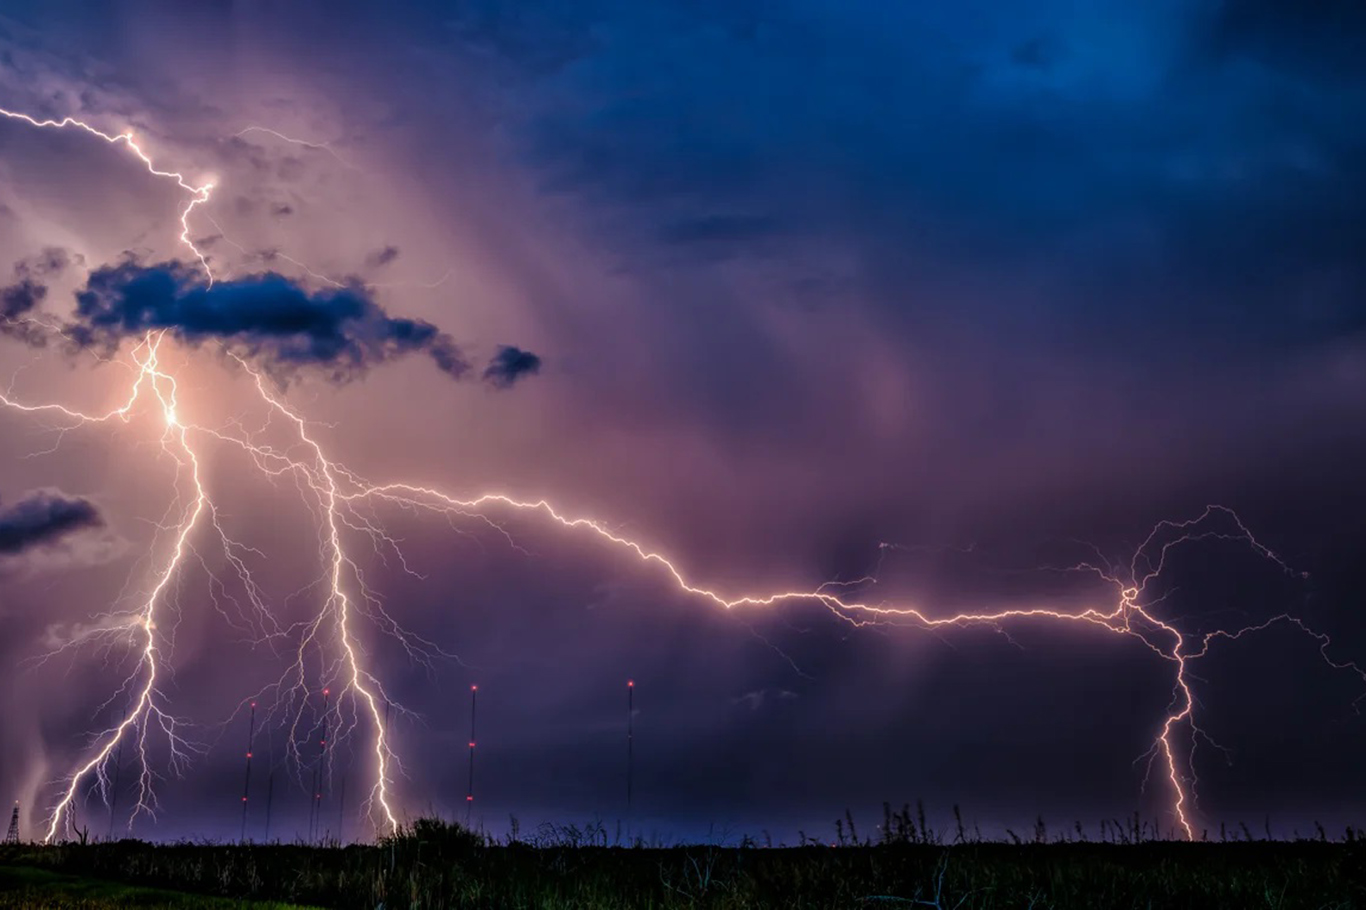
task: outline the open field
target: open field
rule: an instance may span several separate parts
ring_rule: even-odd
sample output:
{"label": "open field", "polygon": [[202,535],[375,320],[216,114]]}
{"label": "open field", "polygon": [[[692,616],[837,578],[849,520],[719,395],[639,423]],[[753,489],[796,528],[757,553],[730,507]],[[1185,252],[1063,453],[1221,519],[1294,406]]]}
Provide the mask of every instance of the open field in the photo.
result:
{"label": "open field", "polygon": [[101,910],[132,907],[147,910],[267,910],[309,910],[298,905],[268,901],[258,902],[188,893],[56,872],[30,866],[0,866],[0,910]]}
{"label": "open field", "polygon": [[1008,908],[1336,908],[1366,907],[1366,841],[1240,841],[1223,843],[971,842],[943,845],[925,841],[774,849],[748,846],[611,847],[563,838],[493,845],[454,826],[423,822],[403,835],[375,846],[333,848],[286,845],[154,845],[132,841],[110,844],[12,847],[0,850],[0,907],[102,908],[119,906],[197,908],[313,906],[335,908],[563,908],[637,910],[672,908],[862,908],[926,907],[1004,910]]}

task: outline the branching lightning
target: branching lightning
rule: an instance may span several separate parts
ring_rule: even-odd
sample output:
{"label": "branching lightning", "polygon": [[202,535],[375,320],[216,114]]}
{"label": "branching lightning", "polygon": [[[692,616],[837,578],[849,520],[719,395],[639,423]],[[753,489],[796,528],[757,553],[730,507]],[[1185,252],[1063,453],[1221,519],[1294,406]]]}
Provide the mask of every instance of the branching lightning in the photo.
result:
{"label": "branching lightning", "polygon": [[313,150],[325,151],[341,164],[349,169],[355,169],[354,165],[339,154],[327,143],[311,142],[286,135],[273,129],[257,125],[249,125],[233,135],[239,138],[249,133],[257,132],[266,134],[287,143]]}
{"label": "branching lightning", "polygon": [[214,278],[206,257],[190,238],[189,217],[196,207],[208,202],[214,186],[209,182],[197,186],[189,183],[184,175],[178,172],[160,170],[154,164],[151,158],[137,142],[131,129],[115,135],[104,132],[83,121],[68,116],[59,121],[49,119],[39,120],[29,115],[0,108],[0,115],[8,119],[21,121],[39,128],[58,129],[75,128],[97,137],[109,144],[125,144],[155,177],[173,179],[179,187],[190,194],[190,199],[182,210],[180,216],[181,232],[178,238],[193,254],[205,271],[211,285]]}
{"label": "branching lightning", "polygon": [[[123,404],[103,414],[86,414],[59,403],[31,403],[0,393],[0,406],[50,418],[59,434],[90,425],[133,422],[145,400],[160,422],[160,452],[175,464],[177,490],[154,543],[161,551],[136,610],[110,613],[61,650],[95,641],[130,644],[137,658],[120,691],[129,693],[133,705],[122,722],[95,735],[88,756],[65,778],[48,818],[45,841],[58,839],[91,781],[107,792],[106,772],[115,749],[128,743],[139,759],[138,797],[130,819],[156,810],[148,734],[159,730],[169,743],[172,769],[179,771],[198,748],[184,737],[159,685],[173,641],[163,618],[176,609],[173,588],[192,557],[207,567],[197,548],[200,537],[215,541],[248,598],[249,608],[233,614],[210,586],[213,604],[229,623],[260,641],[291,643],[293,657],[273,688],[289,725],[291,752],[302,763],[301,743],[315,741],[321,728],[336,741],[364,727],[375,762],[368,806],[380,830],[396,828],[400,810],[393,786],[401,767],[385,721],[393,703],[367,659],[362,636],[366,621],[398,640],[415,660],[428,660],[443,651],[402,629],[370,587],[351,548],[353,538],[364,538],[380,555],[393,555],[411,573],[396,542],[374,518],[374,509],[385,505],[485,523],[516,545],[491,515],[524,513],[564,530],[582,533],[660,573],[679,593],[726,609],[771,607],[800,602],[819,604],[852,626],[904,625],[926,629],[1042,623],[1081,625],[1134,639],[1172,667],[1172,703],[1156,726],[1147,761],[1159,768],[1169,790],[1171,818],[1187,838],[1195,837],[1194,743],[1210,739],[1199,723],[1190,667],[1220,641],[1232,641],[1283,624],[1313,638],[1328,666],[1366,678],[1362,667],[1330,657],[1331,640],[1289,613],[1234,629],[1191,634],[1158,613],[1162,597],[1151,593],[1174,549],[1211,538],[1239,542],[1289,573],[1283,559],[1256,539],[1233,510],[1211,505],[1190,521],[1158,523],[1122,569],[1106,566],[1103,559],[1066,567],[1098,577],[1115,592],[1107,604],[1072,610],[1038,607],[977,610],[941,615],[914,605],[867,601],[857,593],[877,578],[774,591],[723,592],[695,581],[677,561],[593,518],[566,514],[547,499],[520,499],[498,491],[463,497],[411,482],[371,483],[331,456],[305,418],[287,404],[253,365],[237,357],[267,411],[288,429],[289,443],[269,442],[239,423],[211,428],[189,418],[174,377],[162,363],[165,334],[153,331],[129,352],[134,377]],[[305,623],[282,625],[253,577],[249,563],[260,552],[227,536],[202,466],[205,444],[235,448],[268,480],[292,480],[317,521],[322,576],[312,586],[321,591],[317,612]],[[40,128],[81,130],[111,144],[125,144],[156,178],[173,180],[190,198],[180,213],[180,238],[213,281],[208,260],[190,239],[189,217],[210,200],[212,184],[195,185],[180,173],[158,169],[130,132],[109,134],[74,118],[43,120],[2,109],[3,116]],[[310,720],[306,705],[323,686],[330,686],[326,716]],[[325,653],[320,674],[311,670],[309,654]],[[1192,743],[1183,755],[1181,737]]]}

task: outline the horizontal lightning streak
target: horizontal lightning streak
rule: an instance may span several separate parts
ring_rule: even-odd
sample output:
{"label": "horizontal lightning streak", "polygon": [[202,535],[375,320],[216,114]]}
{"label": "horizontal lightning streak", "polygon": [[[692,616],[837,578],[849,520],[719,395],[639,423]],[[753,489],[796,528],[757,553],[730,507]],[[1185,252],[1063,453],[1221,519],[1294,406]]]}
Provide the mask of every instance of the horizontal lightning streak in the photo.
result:
{"label": "horizontal lightning streak", "polygon": [[[726,609],[748,606],[769,606],[792,601],[816,602],[828,608],[836,617],[857,626],[906,619],[926,629],[1031,620],[1092,624],[1112,633],[1134,637],[1151,651],[1176,665],[1174,688],[1176,705],[1164,719],[1153,746],[1161,754],[1172,793],[1171,813],[1188,840],[1196,833],[1187,806],[1191,798],[1190,781],[1179,768],[1172,737],[1183,723],[1195,735],[1208,736],[1194,721],[1195,698],[1187,676],[1188,662],[1203,656],[1214,638],[1234,639],[1284,620],[1319,641],[1321,655],[1331,667],[1353,671],[1366,683],[1366,671],[1354,663],[1332,661],[1326,653],[1331,640],[1290,615],[1233,631],[1221,630],[1205,635],[1198,653],[1186,654],[1187,637],[1140,602],[1150,582],[1161,575],[1170,551],[1183,544],[1211,538],[1242,541],[1257,553],[1289,572],[1289,567],[1272,551],[1258,541],[1233,510],[1211,504],[1196,518],[1181,522],[1163,521],[1157,525],[1137,550],[1130,564],[1130,580],[1125,582],[1111,572],[1083,562],[1070,569],[1094,573],[1117,589],[1119,598],[1111,610],[1088,608],[1074,613],[1041,607],[962,612],[934,617],[916,607],[869,603],[840,596],[829,589],[850,587],[858,582],[823,584],[814,588],[728,595],[692,582],[673,560],[635,540],[616,534],[598,519],[566,516],[546,499],[523,500],[501,493],[486,493],[464,500],[430,487],[402,482],[361,487],[341,498],[349,500],[382,499],[404,506],[477,513],[488,505],[538,513],[565,528],[585,530],[646,563],[660,566],[680,592],[704,599]],[[1234,533],[1195,530],[1216,516],[1227,518],[1236,529]],[[1145,624],[1171,640],[1166,649],[1154,643],[1136,623]],[[1151,553],[1162,531],[1177,532]],[[1147,563],[1147,571],[1140,571],[1140,561]]]}
{"label": "horizontal lightning streak", "polygon": [[258,132],[269,135],[287,143],[314,150],[325,151],[347,168],[355,170],[355,166],[334,150],[330,144],[326,143],[313,142],[292,137],[273,129],[257,125],[250,125],[235,133],[235,137],[240,138],[249,133]]}

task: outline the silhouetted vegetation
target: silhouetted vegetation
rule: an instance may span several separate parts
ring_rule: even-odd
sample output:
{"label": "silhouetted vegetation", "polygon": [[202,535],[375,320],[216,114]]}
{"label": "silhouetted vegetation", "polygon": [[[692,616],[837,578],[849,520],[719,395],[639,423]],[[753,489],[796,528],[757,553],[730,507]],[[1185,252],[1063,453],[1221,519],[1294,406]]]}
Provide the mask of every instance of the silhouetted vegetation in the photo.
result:
{"label": "silhouetted vegetation", "polygon": [[[514,820],[511,834],[497,841],[453,823],[424,818],[377,844],[346,846],[107,843],[0,849],[0,884],[30,875],[23,889],[0,896],[0,907],[101,908],[134,904],[102,901],[100,890],[138,885],[136,906],[218,908],[228,899],[335,908],[601,908],[605,910],[787,908],[1057,908],[1235,907],[1280,909],[1366,907],[1366,841],[1352,828],[1336,840],[1319,826],[1312,837],[1280,842],[1254,836],[1247,826],[1195,844],[1162,839],[1156,825],[1136,817],[1108,822],[1089,833],[1079,824],[1052,832],[1041,818],[1028,838],[1012,833],[1007,841],[987,841],[954,810],[955,824],[943,832],[928,825],[923,807],[884,808],[882,822],[868,830],[847,813],[834,822],[835,838],[822,841],[802,833],[800,846],[774,847],[770,839],[681,846],[626,844],[603,824],[542,826],[524,838]],[[74,902],[68,891],[86,886],[85,902]],[[42,902],[44,887],[57,896]]]}
{"label": "silhouetted vegetation", "polygon": [[0,866],[0,910],[99,910],[134,907],[144,910],[309,910],[297,905],[206,896],[54,872],[26,866],[12,867]]}

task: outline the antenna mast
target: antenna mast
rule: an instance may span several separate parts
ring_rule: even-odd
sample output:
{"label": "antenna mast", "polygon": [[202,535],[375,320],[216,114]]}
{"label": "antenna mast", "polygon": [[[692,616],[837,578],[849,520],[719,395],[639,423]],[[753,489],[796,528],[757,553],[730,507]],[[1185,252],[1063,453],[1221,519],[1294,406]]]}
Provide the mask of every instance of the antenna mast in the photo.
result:
{"label": "antenna mast", "polygon": [[474,795],[474,767],[476,742],[475,735],[475,726],[478,685],[471,685],[471,703],[468,770],[466,825],[468,827],[470,822]]}
{"label": "antenna mast", "polygon": [[242,816],[240,842],[245,843],[248,814],[248,802],[251,773],[251,765],[253,756],[256,702],[252,701],[250,705],[250,717],[248,741],[245,756],[245,776],[243,794],[241,799],[242,805]]}
{"label": "antenna mast", "polygon": [[627,769],[626,792],[627,810],[629,815],[632,806],[633,786],[633,721],[634,711],[633,707],[634,681],[629,679],[627,684],[628,692],[627,743]]}

